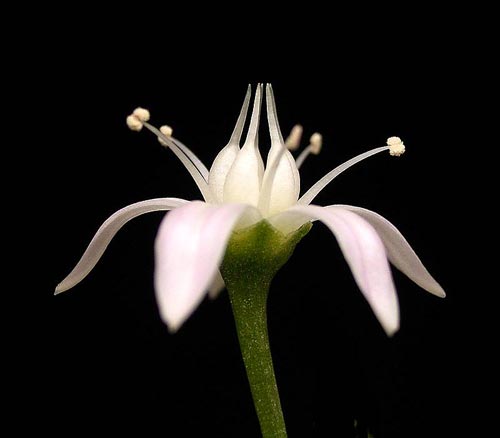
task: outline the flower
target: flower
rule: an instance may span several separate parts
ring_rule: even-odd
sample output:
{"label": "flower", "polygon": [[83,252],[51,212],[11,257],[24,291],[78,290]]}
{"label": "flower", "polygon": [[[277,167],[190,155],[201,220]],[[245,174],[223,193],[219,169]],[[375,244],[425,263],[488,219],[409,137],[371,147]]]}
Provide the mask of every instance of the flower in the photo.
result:
{"label": "flower", "polygon": [[192,201],[175,198],[161,198],[135,203],[116,212],[99,229],[75,268],[56,288],[56,294],[68,290],[85,278],[95,265],[114,236],[129,220],[149,212],[170,210],[161,223],[155,243],[155,289],[161,316],[171,330],[178,329],[202,300],[207,292],[214,298],[225,285],[219,271],[229,240],[234,232],[264,221],[285,237],[305,224],[318,220],[324,223],[335,236],[356,282],[388,336],[393,334],[399,329],[399,305],[388,261],[425,290],[440,297],[446,296],[443,289],[429,273],[403,236],[390,222],[376,213],[363,208],[346,205],[331,205],[324,207],[311,204],[314,199],[333,179],[353,165],[386,149],[392,156],[400,156],[405,150],[403,142],[397,137],[388,138],[386,146],[379,147],[358,155],[332,170],[299,197],[300,185],[299,169],[309,154],[319,154],[323,139],[317,132],[311,136],[310,143],[295,161],[290,151],[298,148],[302,132],[300,124],[294,127],[289,137],[284,141],[279,127],[272,85],[266,85],[266,102],[271,144],[265,167],[258,146],[258,134],[263,86],[259,84],[256,91],[251,118],[245,141],[240,149],[240,141],[250,102],[251,91],[249,87],[235,127],[228,144],[219,152],[209,171],[190,149],[172,136],[172,128],[164,126],[158,129],[148,123],[151,114],[146,110],[138,107],[127,119],[128,128],[139,132],[144,126],[156,135],[161,143],[177,156],[192,176],[204,199]]}

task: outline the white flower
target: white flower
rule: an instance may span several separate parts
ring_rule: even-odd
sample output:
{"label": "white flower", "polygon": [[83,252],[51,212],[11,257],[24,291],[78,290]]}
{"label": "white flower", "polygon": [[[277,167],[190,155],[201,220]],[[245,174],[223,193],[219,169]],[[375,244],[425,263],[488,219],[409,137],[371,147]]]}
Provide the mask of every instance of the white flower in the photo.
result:
{"label": "white flower", "polygon": [[256,91],[251,119],[245,141],[240,149],[240,140],[245,122],[251,95],[249,87],[237,122],[228,144],[219,152],[209,171],[191,151],[173,136],[170,128],[157,129],[148,123],[149,111],[138,108],[127,120],[128,127],[137,131],[145,127],[154,133],[181,161],[190,173],[201,192],[204,201],[190,201],[174,198],[154,199],[133,204],[113,214],[100,228],[75,268],[56,288],[56,294],[70,289],[82,280],[93,268],[114,236],[129,220],[146,213],[162,210],[174,210],[165,216],[158,233],[155,246],[156,265],[155,272],[155,289],[161,315],[171,330],[176,330],[190,315],[208,291],[214,297],[225,286],[218,270],[233,230],[245,228],[265,219],[285,236],[308,222],[320,220],[330,229],[337,239],[357,284],[386,332],[391,336],[399,327],[399,307],[388,260],[417,284],[434,295],[445,297],[444,291],[428,272],[401,233],[388,221],[376,213],[362,208],[345,205],[316,206],[310,204],[321,190],[342,172],[358,162],[380,152],[388,150],[391,155],[400,156],[404,151],[403,142],[397,137],[391,137],[386,145],[366,152],[337,167],[323,177],[299,198],[300,184],[299,168],[309,153],[318,154],[321,148],[322,136],[316,133],[300,156],[295,160],[286,146],[293,150],[299,145],[303,127],[296,125],[285,144],[279,127],[272,87],[268,84],[266,88],[267,114],[271,143],[265,167],[258,146],[258,134],[263,86],[259,84]]}

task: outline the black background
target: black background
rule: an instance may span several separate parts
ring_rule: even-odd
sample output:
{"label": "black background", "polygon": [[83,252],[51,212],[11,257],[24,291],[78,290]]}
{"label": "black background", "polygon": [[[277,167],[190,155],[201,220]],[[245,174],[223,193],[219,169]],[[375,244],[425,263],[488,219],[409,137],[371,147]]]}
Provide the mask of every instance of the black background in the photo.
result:
{"label": "black background", "polygon": [[[41,269],[17,319],[24,341],[16,344],[17,396],[12,402],[17,412],[28,413],[33,422],[19,422],[20,428],[33,426],[69,436],[76,431],[117,434],[127,431],[139,436],[205,437],[258,437],[259,433],[226,293],[213,302],[206,300],[176,335],[169,334],[159,317],[153,293],[153,241],[163,214],[156,213],[134,220],[118,234],[93,272],[77,288],[53,298],[53,288],[72,268],[101,223],[117,209],[140,200],[165,196],[199,199],[197,188],[179,162],[147,132],[134,133],[126,129],[125,118],[137,105],[149,108],[154,124],[170,123],[176,137],[192,148],[207,165],[229,138],[248,83],[272,82],[276,94],[279,119],[285,135],[296,122],[304,125],[306,138],[316,130],[324,135],[322,155],[308,159],[301,173],[303,191],[333,167],[397,134],[404,140],[408,152],[398,160],[382,153],[343,174],[315,200],[319,204],[345,203],[373,209],[396,224],[449,295],[443,301],[425,292],[394,270],[401,308],[401,329],[392,340],[387,338],[358,290],[333,236],[319,223],[298,246],[294,255],[274,280],[269,303],[269,327],[278,383],[290,437],[354,437],[353,418],[367,425],[376,437],[449,436],[468,425],[478,398],[469,391],[480,385],[476,370],[481,339],[476,336],[477,301],[482,299],[483,290],[470,284],[467,221],[461,205],[472,200],[463,178],[466,159],[469,100],[479,82],[465,73],[471,54],[470,47],[450,42],[445,31],[440,40],[401,40],[389,32],[379,41],[368,37],[358,46],[354,34],[328,35],[328,26],[304,39],[283,33],[271,43],[264,38],[233,51],[219,42],[238,38],[231,28],[219,38],[207,40],[210,30],[200,30],[194,44],[167,27],[158,33],[129,24],[111,32],[108,17],[76,26],[59,24],[56,33],[47,28],[42,43],[33,40],[33,55],[43,54],[21,100],[24,120],[43,140],[27,140],[25,167],[34,178],[32,190],[23,194],[35,204],[34,225],[27,234],[35,250],[21,256]],[[261,151],[265,153],[268,140],[264,122],[260,137]],[[69,39],[69,49],[60,41],[62,37]]]}

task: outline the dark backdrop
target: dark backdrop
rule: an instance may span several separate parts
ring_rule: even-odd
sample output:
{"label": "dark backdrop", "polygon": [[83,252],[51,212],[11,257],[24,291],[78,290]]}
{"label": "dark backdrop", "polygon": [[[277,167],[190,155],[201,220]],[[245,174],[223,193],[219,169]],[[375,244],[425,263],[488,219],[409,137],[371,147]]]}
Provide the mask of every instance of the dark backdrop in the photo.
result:
{"label": "dark backdrop", "polygon": [[[353,420],[366,424],[376,437],[450,436],[466,424],[473,400],[467,391],[476,384],[467,372],[476,342],[468,327],[473,310],[466,270],[468,259],[462,250],[470,238],[459,230],[465,220],[456,210],[464,198],[462,174],[466,141],[460,134],[466,123],[462,110],[471,85],[456,76],[464,60],[452,50],[418,41],[399,45],[392,39],[349,49],[340,44],[289,43],[284,36],[278,40],[279,51],[263,45],[250,46],[238,54],[198,39],[196,48],[183,46],[166,32],[164,45],[149,45],[149,34],[129,32],[127,38],[117,38],[101,23],[88,23],[96,26],[86,38],[73,37],[82,30],[65,29],[64,36],[71,39],[71,51],[57,45],[55,35],[26,97],[24,119],[35,120],[42,147],[30,141],[30,163],[34,168],[36,250],[28,257],[42,270],[19,318],[25,336],[20,348],[19,408],[39,427],[70,436],[76,431],[117,435],[126,431],[138,436],[199,437],[258,437],[259,433],[226,293],[213,302],[206,300],[176,335],[170,335],[158,316],[153,289],[153,243],[162,213],[143,216],[128,224],[116,237],[91,275],[69,292],[53,298],[52,289],[71,270],[100,224],[117,209],[136,201],[165,196],[199,199],[197,188],[179,162],[147,132],[133,133],[126,128],[125,118],[137,105],[151,109],[153,124],[171,124],[175,136],[194,150],[207,165],[229,138],[248,83],[271,82],[274,86],[281,125],[285,135],[295,123],[302,123],[307,137],[316,130],[325,136],[322,155],[310,158],[302,169],[302,188],[306,188],[333,167],[397,134],[404,140],[408,152],[399,159],[379,154],[342,175],[315,200],[318,204],[347,203],[375,210],[396,224],[449,295],[443,300],[431,296],[394,270],[401,307],[401,329],[392,340],[386,337],[357,288],[332,234],[319,224],[315,226],[274,280],[269,302],[269,327],[276,372],[290,437],[354,437]],[[269,140],[262,122],[260,149],[265,153]]]}

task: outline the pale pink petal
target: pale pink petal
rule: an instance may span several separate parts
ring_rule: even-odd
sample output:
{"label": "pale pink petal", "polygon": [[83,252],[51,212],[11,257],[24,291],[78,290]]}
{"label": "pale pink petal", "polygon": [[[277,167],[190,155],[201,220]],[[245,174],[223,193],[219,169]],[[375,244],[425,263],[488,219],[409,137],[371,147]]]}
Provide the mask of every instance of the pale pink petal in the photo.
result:
{"label": "pale pink petal", "polygon": [[445,297],[445,293],[443,289],[435,279],[429,273],[404,237],[395,226],[386,219],[373,211],[358,207],[346,205],[339,205],[335,207],[340,207],[346,209],[355,213],[367,220],[375,229],[381,238],[385,246],[387,253],[389,259],[394,266],[406,275],[413,281],[428,292],[440,297]]}
{"label": "pale pink petal", "polygon": [[209,297],[212,299],[216,299],[225,287],[225,283],[223,279],[219,270],[217,270],[217,272],[209,287],[208,292]]}
{"label": "pale pink petal", "polygon": [[170,330],[174,331],[178,329],[200,303],[214,278],[224,255],[227,243],[234,228],[240,218],[250,206],[241,204],[224,204],[215,206],[198,201],[194,201],[189,204],[177,209],[165,217],[160,227],[155,246],[156,265],[155,272],[155,287],[160,313]]}
{"label": "pale pink petal", "polygon": [[332,232],[336,238],[347,262],[358,285],[380,323],[388,335],[392,335],[399,329],[399,307],[396,293],[390,269],[383,244],[376,231],[365,219],[345,209],[338,207],[332,207],[326,208],[312,205],[304,206],[296,205],[280,215],[282,221],[307,218],[311,220],[320,219]]}
{"label": "pale pink petal", "polygon": [[55,294],[63,292],[73,287],[85,278],[95,266],[105,251],[115,234],[130,220],[146,213],[157,211],[167,211],[183,205],[189,201],[176,198],[158,198],[132,204],[116,212],[104,222],[97,232],[78,263],[66,278],[56,287]]}

